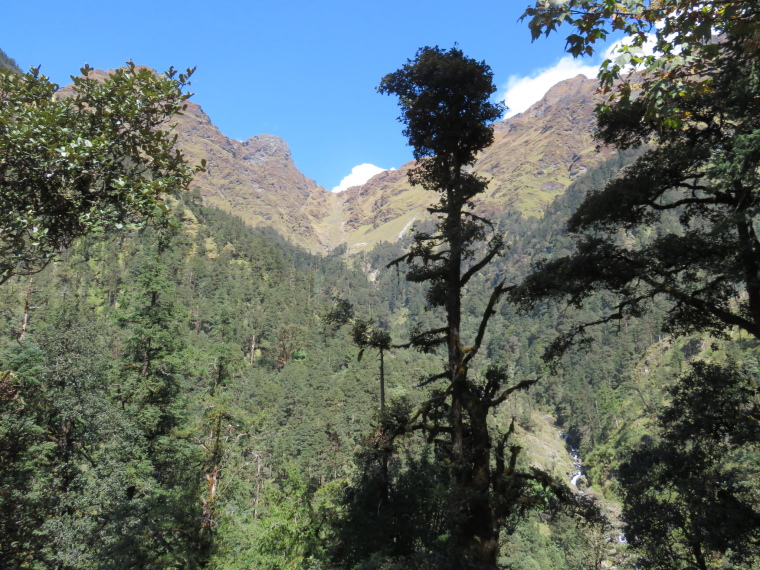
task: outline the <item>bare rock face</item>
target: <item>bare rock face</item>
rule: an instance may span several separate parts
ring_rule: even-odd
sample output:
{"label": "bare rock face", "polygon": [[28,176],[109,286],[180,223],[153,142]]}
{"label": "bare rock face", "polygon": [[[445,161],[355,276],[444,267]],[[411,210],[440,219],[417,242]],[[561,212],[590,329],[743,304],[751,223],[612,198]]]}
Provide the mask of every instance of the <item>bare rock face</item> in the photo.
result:
{"label": "bare rock face", "polygon": [[289,147],[283,139],[272,135],[265,135],[252,136],[242,143],[243,151],[241,158],[245,163],[251,165],[264,163],[272,161],[284,166],[293,163]]}

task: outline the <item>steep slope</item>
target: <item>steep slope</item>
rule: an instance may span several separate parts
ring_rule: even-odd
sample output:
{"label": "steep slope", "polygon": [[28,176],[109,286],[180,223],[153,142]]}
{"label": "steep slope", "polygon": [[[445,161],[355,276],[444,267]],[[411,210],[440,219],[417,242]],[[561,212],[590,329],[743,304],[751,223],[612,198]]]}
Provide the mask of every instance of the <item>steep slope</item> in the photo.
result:
{"label": "steep slope", "polygon": [[[434,199],[422,188],[412,188],[407,181],[407,173],[414,163],[408,163],[397,170],[380,173],[363,185],[352,188],[339,195],[332,194],[298,171],[285,141],[271,135],[258,135],[241,142],[225,137],[197,104],[189,103],[187,111],[178,121],[179,144],[192,161],[208,160],[208,171],[198,176],[194,184],[208,204],[236,214],[252,226],[270,226],[292,241],[313,251],[325,252],[343,243],[353,252],[372,246],[382,240],[395,241],[417,221],[427,215],[426,208]],[[479,211],[489,217],[512,207],[527,216],[541,216],[545,207],[579,175],[608,157],[610,151],[597,152],[593,138],[596,81],[579,76],[556,85],[543,98],[524,113],[498,123],[495,127],[495,142],[477,161],[473,169],[491,179],[489,189],[479,205]]]}
{"label": "steep slope", "polygon": [[[228,138],[216,127],[198,104],[189,102],[185,113],[177,118],[178,143],[192,164],[207,160],[207,171],[198,175],[193,183],[206,203],[241,217],[248,225],[271,227],[293,242],[315,252],[325,252],[345,243],[350,253],[371,247],[382,240],[394,242],[418,220],[427,216],[426,207],[435,200],[427,191],[409,186],[407,175],[411,162],[394,171],[380,173],[364,184],[336,195],[316,184],[296,168],[287,143],[278,137],[265,134],[254,136],[242,142]],[[544,208],[580,174],[609,157],[610,150],[597,151],[593,140],[596,81],[579,76],[558,84],[526,112],[495,124],[495,143],[479,157],[473,169],[491,180],[488,190],[478,206],[479,212],[487,216],[497,216],[507,209],[515,209],[526,216],[542,216]],[[109,71],[95,70],[93,75],[104,77]]]}
{"label": "steep slope", "polygon": [[295,166],[287,142],[273,135],[258,135],[241,142],[225,137],[196,103],[189,103],[185,114],[179,118],[177,129],[179,145],[192,162],[198,162],[204,157],[208,163],[207,172],[198,175],[192,185],[199,190],[206,203],[236,214],[252,226],[270,226],[296,243],[314,251],[326,251],[340,242],[339,224],[328,225],[324,223],[337,208],[336,196],[302,174]]}
{"label": "steep slope", "polygon": [[18,66],[15,60],[9,56],[0,48],[0,69],[7,70],[19,73],[23,72]]}
{"label": "steep slope", "polygon": [[565,190],[576,177],[609,157],[610,149],[597,150],[593,135],[596,125],[595,113],[597,82],[580,75],[575,78],[558,83],[544,97],[525,112],[496,125],[496,140],[477,162],[474,170],[493,178],[489,188],[489,197],[494,207],[509,202],[526,215],[540,216],[547,205]]}
{"label": "steep slope", "polygon": [[[609,157],[610,151],[597,152],[593,138],[596,81],[580,76],[557,84],[543,98],[524,113],[498,123],[495,127],[495,142],[477,161],[473,169],[492,180],[478,210],[487,215],[497,214],[511,207],[528,216],[541,216],[544,208],[557,196],[562,194],[575,177]],[[422,188],[412,188],[407,181],[406,173],[413,163],[409,163],[398,170],[379,174],[362,186],[351,188],[340,195],[344,210],[344,226],[350,251],[355,251],[384,240],[393,241],[415,220],[426,215],[425,209],[433,200]]]}

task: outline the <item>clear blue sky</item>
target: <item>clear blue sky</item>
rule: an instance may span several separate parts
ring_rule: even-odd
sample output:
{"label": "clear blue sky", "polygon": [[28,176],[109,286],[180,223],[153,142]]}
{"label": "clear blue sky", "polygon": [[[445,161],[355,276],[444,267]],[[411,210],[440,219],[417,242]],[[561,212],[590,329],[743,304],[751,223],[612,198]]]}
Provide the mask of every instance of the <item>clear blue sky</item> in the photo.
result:
{"label": "clear blue sky", "polygon": [[556,64],[564,53],[561,35],[531,44],[527,25],[517,21],[528,2],[482,0],[476,3],[442,0],[365,2],[354,0],[292,1],[162,0],[122,2],[80,0],[72,2],[41,0],[34,2],[8,2],[3,8],[3,30],[0,47],[23,68],[40,65],[44,73],[63,86],[85,61],[95,68],[115,68],[130,59],[161,71],[172,65],[181,69],[198,66],[192,87],[194,98],[226,136],[241,140],[257,134],[274,134],[288,141],[298,169],[330,190],[357,165],[368,162],[384,168],[398,167],[412,157],[401,131],[395,99],[377,94],[374,89],[383,75],[396,70],[423,45],[452,46],[455,42],[469,56],[491,64],[498,87]]}

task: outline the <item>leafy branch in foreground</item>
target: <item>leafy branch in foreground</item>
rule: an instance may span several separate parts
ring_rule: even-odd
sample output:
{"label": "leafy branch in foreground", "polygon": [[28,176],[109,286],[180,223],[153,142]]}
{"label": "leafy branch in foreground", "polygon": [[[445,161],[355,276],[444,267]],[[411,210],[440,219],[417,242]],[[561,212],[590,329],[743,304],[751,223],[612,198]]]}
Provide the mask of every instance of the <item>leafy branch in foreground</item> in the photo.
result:
{"label": "leafy branch in foreground", "polygon": [[130,63],[104,77],[97,77],[93,69],[85,66],[70,88],[62,90],[36,69],[24,74],[0,70],[0,242],[0,284],[15,274],[35,273],[44,267],[76,238],[97,231],[106,231],[157,216],[166,211],[164,196],[187,188],[195,171],[202,169],[204,165],[192,168],[175,145],[176,139],[169,121],[183,110],[190,94],[182,92],[194,70],[178,74],[172,69],[161,75]]}
{"label": "leafy branch in foreground", "polygon": [[[609,96],[600,108],[605,109],[619,104],[626,105],[635,100],[643,105],[645,118],[653,125],[678,126],[689,120],[689,113],[679,103],[682,97],[689,98],[711,90],[714,76],[721,73],[721,56],[726,38],[743,38],[741,56],[757,57],[760,52],[760,44],[757,40],[760,23],[760,9],[754,0],[725,1],[665,0],[654,2],[647,0],[538,0],[524,12],[522,19],[527,20],[533,40],[555,32],[565,24],[573,29],[566,37],[566,51],[575,57],[594,54],[598,43],[602,43],[611,35],[622,32],[627,37],[616,46],[611,56],[603,62],[599,73],[600,90]],[[640,73],[629,75],[634,67]]]}
{"label": "leafy branch in foreground", "polygon": [[565,257],[539,263],[525,281],[509,293],[513,301],[527,309],[548,298],[579,307],[592,295],[603,290],[612,294],[611,311],[596,323],[582,323],[558,339],[547,355],[558,356],[572,343],[584,338],[588,326],[642,315],[654,298],[663,297],[671,302],[665,325],[668,331],[679,334],[701,331],[720,336],[735,326],[760,339],[760,242],[756,231],[760,202],[760,102],[757,96],[760,84],[760,52],[752,51],[752,38],[728,30],[713,61],[715,67],[707,89],[691,91],[672,101],[684,118],[676,123],[652,122],[645,90],[635,100],[623,101],[598,113],[599,141],[621,149],[640,147],[646,149],[638,160],[600,190],[589,193],[569,221],[568,230],[576,242],[576,252]]}

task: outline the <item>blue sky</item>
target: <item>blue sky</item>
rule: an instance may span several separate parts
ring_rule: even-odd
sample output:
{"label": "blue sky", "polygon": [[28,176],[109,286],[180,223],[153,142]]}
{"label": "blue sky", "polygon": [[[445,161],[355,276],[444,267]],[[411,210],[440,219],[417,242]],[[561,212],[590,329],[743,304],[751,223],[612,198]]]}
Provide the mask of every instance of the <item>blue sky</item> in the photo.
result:
{"label": "blue sky", "polygon": [[583,71],[593,75],[595,61],[574,62],[564,56],[562,35],[531,43],[527,25],[517,21],[528,2],[482,0],[473,4],[443,0],[365,2],[336,0],[308,1],[185,1],[165,0],[114,2],[108,0],[67,2],[40,0],[33,2],[12,2],[5,6],[0,47],[24,69],[41,64],[43,73],[62,85],[86,62],[95,67],[111,69],[130,59],[161,71],[171,66],[182,69],[197,66],[191,87],[194,97],[224,134],[239,141],[258,134],[273,134],[287,140],[299,170],[331,190],[358,165],[369,164],[395,169],[411,159],[411,150],[402,136],[395,99],[377,94],[375,88],[382,76],[397,69],[423,45],[452,46],[456,41],[467,56],[486,61],[493,69],[495,83],[517,110],[540,97],[550,84]]}

